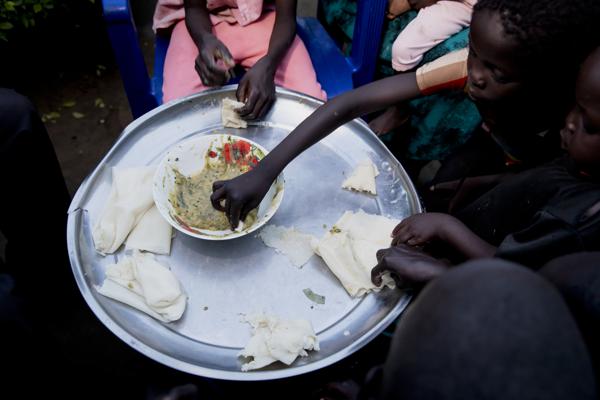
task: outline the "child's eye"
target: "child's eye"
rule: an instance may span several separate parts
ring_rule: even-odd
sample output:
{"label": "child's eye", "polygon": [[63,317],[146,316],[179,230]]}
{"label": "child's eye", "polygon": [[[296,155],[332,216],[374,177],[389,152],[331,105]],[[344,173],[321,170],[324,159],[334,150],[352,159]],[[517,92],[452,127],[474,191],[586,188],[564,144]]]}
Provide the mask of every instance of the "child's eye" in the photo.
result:
{"label": "child's eye", "polygon": [[600,134],[600,128],[596,126],[592,126],[584,117],[582,120],[582,126],[585,132],[589,134]]}
{"label": "child's eye", "polygon": [[585,109],[578,104],[576,104],[576,110],[579,112],[581,125],[586,134],[600,134],[600,126],[596,123],[591,122],[587,114]]}
{"label": "child's eye", "polygon": [[493,80],[498,83],[502,84],[506,84],[511,82],[511,80],[505,76],[495,71],[494,71],[492,75]]}

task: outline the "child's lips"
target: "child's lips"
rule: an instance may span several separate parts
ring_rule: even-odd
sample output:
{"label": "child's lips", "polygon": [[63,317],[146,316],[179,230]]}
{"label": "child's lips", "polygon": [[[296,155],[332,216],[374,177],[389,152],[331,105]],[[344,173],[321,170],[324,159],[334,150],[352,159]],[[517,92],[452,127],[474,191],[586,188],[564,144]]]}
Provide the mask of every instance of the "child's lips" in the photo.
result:
{"label": "child's lips", "polygon": [[468,84],[467,87],[467,95],[475,102],[480,102],[483,100],[482,99],[477,89],[476,89],[470,84]]}

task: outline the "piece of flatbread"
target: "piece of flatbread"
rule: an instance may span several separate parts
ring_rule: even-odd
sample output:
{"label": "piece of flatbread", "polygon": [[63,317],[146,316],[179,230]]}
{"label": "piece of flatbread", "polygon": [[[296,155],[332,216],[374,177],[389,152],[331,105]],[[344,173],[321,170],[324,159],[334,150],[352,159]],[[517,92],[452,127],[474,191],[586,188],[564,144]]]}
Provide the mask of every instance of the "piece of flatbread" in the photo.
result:
{"label": "piece of flatbread", "polygon": [[375,195],[377,195],[375,178],[379,175],[379,171],[373,162],[369,159],[365,159],[359,163],[352,173],[342,184],[342,188],[352,190],[369,193]]}
{"label": "piece of flatbread", "polygon": [[244,103],[233,100],[228,98],[224,98],[222,102],[222,107],[221,111],[222,123],[224,127],[235,128],[247,128],[247,122],[240,117],[237,110],[244,106]]}
{"label": "piece of flatbread", "polygon": [[253,360],[242,365],[241,370],[246,371],[261,368],[279,360],[289,366],[299,356],[303,357],[308,355],[307,350],[319,351],[319,342],[310,321],[301,319],[295,320],[283,320],[273,316],[260,315],[248,316],[245,320],[252,325],[254,332],[249,342],[239,354],[239,356],[254,358]]}
{"label": "piece of flatbread", "polygon": [[117,263],[108,266],[106,270],[106,277],[102,285],[97,287],[97,291],[103,295],[131,306],[163,322],[171,322],[179,319],[185,310],[187,299],[176,277],[168,268],[157,262],[150,253],[142,253],[135,251],[132,257],[126,257]]}
{"label": "piece of flatbread", "polygon": [[303,266],[311,258],[314,253],[311,243],[316,239],[314,236],[297,231],[294,227],[289,228],[273,225],[267,225],[260,231],[259,236],[265,245],[269,247],[274,248],[276,252],[285,255],[293,265],[299,268]]}
{"label": "piece of flatbread", "polygon": [[104,255],[114,253],[125,240],[134,226],[139,222],[142,217],[153,205],[152,184],[155,168],[155,167],[116,168],[112,168],[112,182],[111,191],[103,212],[92,229],[92,234],[95,247],[98,252]]}
{"label": "piece of flatbread", "polygon": [[172,227],[161,215],[156,206],[152,206],[142,217],[138,224],[134,228],[129,235],[125,243],[126,249],[134,249],[148,251],[157,254],[163,254],[168,255],[170,252],[172,236]]}
{"label": "piece of flatbread", "polygon": [[378,291],[387,286],[391,288],[395,287],[395,283],[388,273],[382,277],[383,281],[380,287],[375,286],[371,280],[371,271],[377,264],[376,254],[378,250],[390,247],[391,239],[390,234],[399,221],[391,219],[378,215],[372,215],[360,210],[356,213],[347,210],[329,232],[319,241],[314,244],[315,252],[322,257],[327,265],[340,281],[351,297],[359,297],[371,291]]}

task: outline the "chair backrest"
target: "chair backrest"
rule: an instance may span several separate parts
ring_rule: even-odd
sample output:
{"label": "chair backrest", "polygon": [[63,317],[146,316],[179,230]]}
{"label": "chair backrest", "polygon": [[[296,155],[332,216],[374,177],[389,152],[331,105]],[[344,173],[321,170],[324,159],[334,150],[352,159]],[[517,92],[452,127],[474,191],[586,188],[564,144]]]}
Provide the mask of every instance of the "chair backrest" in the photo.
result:
{"label": "chair backrest", "polygon": [[[319,79],[330,98],[352,88],[370,82],[373,78],[382,34],[383,22],[388,0],[357,0],[357,14],[350,57],[344,57],[334,43],[315,18],[298,18],[299,31],[311,55]],[[136,28],[130,8],[129,0],[103,0],[104,15],[109,35],[134,118],[138,117],[162,103],[162,77],[165,57],[169,42],[169,37],[156,35],[153,77],[149,76],[139,42]],[[315,43],[309,43],[312,38]]]}
{"label": "chair backrest", "polygon": [[137,118],[160,104],[157,98],[146,67],[141,49],[139,45],[137,32],[130,9],[129,0],[103,0],[104,17],[107,24],[108,32],[130,106],[133,117]]}
{"label": "chair backrest", "polygon": [[363,85],[372,81],[373,79],[378,57],[381,41],[385,15],[388,4],[388,0],[358,0],[356,19],[352,41],[352,47],[350,56],[348,60],[353,70],[353,79],[355,87]]}

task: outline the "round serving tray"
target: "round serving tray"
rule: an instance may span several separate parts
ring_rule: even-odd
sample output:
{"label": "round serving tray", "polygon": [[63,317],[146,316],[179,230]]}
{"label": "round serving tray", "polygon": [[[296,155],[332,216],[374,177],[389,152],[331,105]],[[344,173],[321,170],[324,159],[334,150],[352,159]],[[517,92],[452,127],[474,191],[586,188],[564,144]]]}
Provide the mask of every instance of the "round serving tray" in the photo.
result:
{"label": "round serving tray", "polygon": [[[228,133],[242,136],[260,144],[270,151],[303,120],[323,103],[316,99],[277,87],[277,101],[263,120],[244,129],[223,128],[220,117],[221,100],[225,97],[235,98],[235,86],[228,86],[171,102],[155,109],[131,123],[92,173],[84,181],[74,197],[69,212],[67,237],[72,270],[82,294],[93,312],[112,332],[129,345],[152,359],[179,370],[206,377],[235,380],[268,380],[298,375],[325,367],[351,354],[369,342],[399,316],[409,302],[409,296],[398,290],[386,290],[357,299],[351,298],[320,258],[314,255],[301,269],[291,265],[286,257],[265,246],[256,234],[221,242],[201,240],[178,233],[173,240],[171,256],[156,256],[159,262],[169,265],[189,296],[187,308],[182,318],[174,323],[164,324],[139,311],[98,294],[95,288],[103,282],[106,266],[125,256],[123,248],[113,255],[103,256],[94,251],[91,228],[101,213],[109,194],[111,183],[110,167],[128,167],[158,164],[167,150],[177,143],[199,134]],[[285,169],[286,194],[280,207],[269,223],[294,228],[321,238],[347,209],[402,219],[421,210],[414,187],[401,165],[363,121],[358,119],[346,124],[303,153]],[[252,372],[241,372],[242,360],[236,356],[251,337],[251,327],[241,319],[243,315],[263,312],[287,319],[309,319],[318,335],[321,349],[297,360],[289,366],[279,363]],[[377,197],[340,189],[342,182],[359,162],[368,156],[381,171],[377,179]],[[307,288],[327,298],[324,305],[312,303],[303,292]]]}

